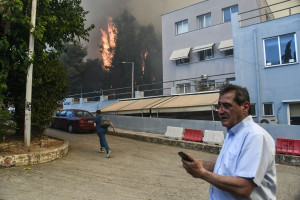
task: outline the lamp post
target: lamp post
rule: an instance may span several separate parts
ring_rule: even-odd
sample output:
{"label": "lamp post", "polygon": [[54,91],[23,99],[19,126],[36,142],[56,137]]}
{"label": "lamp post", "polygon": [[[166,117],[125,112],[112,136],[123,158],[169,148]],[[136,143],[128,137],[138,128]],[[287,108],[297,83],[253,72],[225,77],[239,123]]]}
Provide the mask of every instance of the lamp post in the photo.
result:
{"label": "lamp post", "polygon": [[124,64],[131,63],[132,65],[132,98],[134,98],[134,62],[121,62]]}

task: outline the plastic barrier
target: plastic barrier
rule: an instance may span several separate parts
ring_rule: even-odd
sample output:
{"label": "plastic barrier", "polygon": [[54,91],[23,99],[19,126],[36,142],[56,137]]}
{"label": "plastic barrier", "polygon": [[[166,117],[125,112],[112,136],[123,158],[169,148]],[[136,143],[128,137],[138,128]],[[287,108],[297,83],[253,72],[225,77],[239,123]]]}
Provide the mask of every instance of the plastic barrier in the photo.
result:
{"label": "plastic barrier", "polygon": [[202,130],[192,129],[187,129],[186,127],[184,134],[184,138],[182,139],[189,141],[199,142],[202,141],[203,137],[203,132]]}
{"label": "plastic barrier", "polygon": [[277,154],[281,154],[300,155],[300,140],[292,139],[281,138],[277,138],[276,151]]}
{"label": "plastic barrier", "polygon": [[180,140],[184,137],[183,136],[184,129],[181,127],[177,127],[167,126],[167,131],[166,129],[165,136],[168,137],[177,139],[181,139]]}
{"label": "plastic barrier", "polygon": [[224,141],[224,133],[225,132],[221,131],[206,130],[205,129],[204,134],[203,142],[211,144],[214,144],[223,145]]}

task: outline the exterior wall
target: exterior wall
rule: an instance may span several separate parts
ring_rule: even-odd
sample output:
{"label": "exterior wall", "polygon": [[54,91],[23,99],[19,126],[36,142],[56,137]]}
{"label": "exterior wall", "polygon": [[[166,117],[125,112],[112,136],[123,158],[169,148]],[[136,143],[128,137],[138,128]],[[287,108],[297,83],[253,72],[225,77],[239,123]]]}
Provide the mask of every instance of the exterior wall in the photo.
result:
{"label": "exterior wall", "polygon": [[[165,134],[168,125],[169,126],[180,127],[187,128],[205,130],[211,130],[224,131],[226,134],[226,128],[222,126],[221,122],[217,121],[207,121],[195,120],[173,119],[157,118],[135,117],[129,116],[111,115],[107,115],[114,125],[117,128],[135,131],[161,134]],[[264,129],[268,131],[275,141],[279,138],[300,139],[300,126],[284,125],[260,124]]]}
{"label": "exterior wall", "polygon": [[[232,39],[232,33],[231,22],[227,22],[223,23],[223,13],[222,9],[231,6],[238,5],[239,12],[242,12],[246,10],[258,8],[256,1],[250,0],[228,0],[224,1],[214,0],[207,0],[173,12],[168,13],[162,16],[162,27],[163,77],[164,82],[169,81],[199,77],[204,74],[208,75],[208,80],[214,80],[218,82],[224,81],[228,78],[234,78],[234,60],[233,56],[225,57],[223,52],[218,50],[217,49],[221,41],[225,40]],[[197,53],[190,52],[190,63],[180,65],[176,65],[175,61],[170,61],[169,59],[173,51],[190,47],[192,48],[198,46],[214,43],[214,58],[209,60],[199,61]],[[211,20],[212,26],[201,29],[198,29],[198,21],[197,16],[209,13],[211,11]],[[182,34],[176,35],[176,27],[174,23],[188,19],[188,32]],[[164,88],[176,86],[179,82],[174,83],[165,83]],[[187,81],[182,81],[182,83],[187,83]]]}
{"label": "exterior wall", "polygon": [[[256,103],[256,107],[257,115],[256,120],[259,120],[259,117],[263,117],[263,102],[273,102],[274,116],[278,118],[278,123],[283,124],[289,124],[288,108],[288,104],[282,102],[285,100],[295,100],[299,105],[300,93],[300,66],[299,62],[300,38],[300,31],[299,27],[300,21],[300,14],[297,14],[245,27],[238,28],[238,17],[235,12],[232,16],[233,35],[235,52],[234,58],[236,78],[236,84],[246,87],[249,91],[251,100],[251,103]],[[284,34],[296,33],[297,63],[271,67],[266,68],[264,64],[264,52],[263,39]]]}

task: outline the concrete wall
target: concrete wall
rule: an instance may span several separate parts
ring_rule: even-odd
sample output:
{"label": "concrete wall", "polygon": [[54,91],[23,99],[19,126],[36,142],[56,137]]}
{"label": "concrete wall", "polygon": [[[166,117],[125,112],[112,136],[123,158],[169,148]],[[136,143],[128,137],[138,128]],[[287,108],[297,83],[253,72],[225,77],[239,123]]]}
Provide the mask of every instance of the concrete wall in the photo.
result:
{"label": "concrete wall", "polygon": [[[155,133],[159,134],[163,134],[166,132],[167,126],[181,127],[186,128],[205,130],[211,130],[224,131],[226,134],[226,128],[223,127],[219,121],[212,122],[212,121],[191,120],[177,119],[153,118],[139,117],[125,116],[111,115],[107,115],[115,126],[117,128],[136,131],[143,132]],[[272,137],[276,140],[276,138],[281,138],[300,139],[300,126],[286,125],[279,125],[263,124],[259,124],[269,132]]]}
{"label": "concrete wall", "polygon": [[[299,27],[300,21],[300,14],[297,14],[281,18],[266,22],[240,28],[238,25],[238,17],[235,12],[232,16],[233,35],[235,52],[234,61],[236,77],[236,84],[238,84],[248,88],[250,94],[251,102],[256,104],[257,108],[257,116],[256,120],[263,116],[263,103],[273,103],[274,116],[277,117],[280,124],[288,124],[289,118],[287,110],[288,108],[287,104],[283,103],[284,100],[295,100],[295,104],[300,98],[300,81],[299,77],[300,71],[299,57],[300,45],[300,31]],[[296,33],[296,39],[297,57],[298,61],[295,63],[271,67],[265,67],[263,39],[292,33]]]}

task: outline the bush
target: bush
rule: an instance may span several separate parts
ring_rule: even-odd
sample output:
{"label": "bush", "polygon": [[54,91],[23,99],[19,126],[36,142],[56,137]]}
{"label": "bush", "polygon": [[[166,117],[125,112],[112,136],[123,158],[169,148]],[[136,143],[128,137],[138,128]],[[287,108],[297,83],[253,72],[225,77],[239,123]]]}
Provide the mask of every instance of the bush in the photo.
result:
{"label": "bush", "polygon": [[2,107],[0,107],[0,142],[6,141],[5,140],[6,136],[9,134],[9,130],[14,129],[16,126],[15,122],[11,119],[13,119],[13,114],[11,113],[6,109]]}

